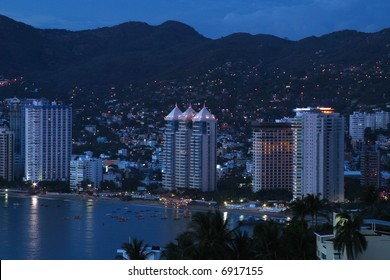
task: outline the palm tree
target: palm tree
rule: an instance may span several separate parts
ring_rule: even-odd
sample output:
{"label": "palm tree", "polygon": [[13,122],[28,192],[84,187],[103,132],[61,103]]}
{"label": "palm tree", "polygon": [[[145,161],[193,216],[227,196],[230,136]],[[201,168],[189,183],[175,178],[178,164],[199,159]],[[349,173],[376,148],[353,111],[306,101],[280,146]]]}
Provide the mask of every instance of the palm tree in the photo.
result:
{"label": "palm tree", "polygon": [[225,259],[229,258],[229,245],[233,237],[233,233],[235,230],[230,230],[228,226],[228,220],[224,220],[219,210],[214,212],[206,212],[208,213],[199,212],[194,215],[192,223],[190,225],[190,230],[194,243],[195,254],[194,258],[199,259]]}
{"label": "palm tree", "polygon": [[230,244],[231,254],[232,259],[245,260],[253,260],[255,257],[255,253],[253,245],[253,239],[249,237],[247,231],[236,231],[235,233],[234,231],[234,236]]}
{"label": "palm tree", "polygon": [[193,259],[193,255],[196,254],[196,248],[194,247],[194,243],[191,232],[186,231],[185,233],[179,234],[177,238],[175,239],[176,243],[172,242],[171,242],[165,246],[165,250],[163,251],[162,256],[163,259],[172,260],[184,260]]}
{"label": "palm tree", "polygon": [[378,192],[374,186],[368,186],[363,190],[362,197],[362,202],[368,206],[369,213],[372,214],[374,213],[374,209],[375,205],[379,199],[378,194]]}
{"label": "palm tree", "polygon": [[306,203],[307,211],[310,213],[312,221],[312,226],[315,217],[315,228],[317,225],[318,217],[318,213],[322,205],[321,204],[320,194],[315,195],[313,194],[308,194],[304,199],[305,205]]}
{"label": "palm tree", "polygon": [[356,258],[358,254],[363,252],[367,247],[367,242],[365,237],[360,231],[361,226],[363,223],[363,217],[360,213],[358,214],[350,214],[349,212],[345,211],[335,215],[339,220],[335,226],[336,232],[334,243],[334,248],[338,251],[342,253],[346,250],[347,259],[351,260]]}
{"label": "palm tree", "polygon": [[294,218],[298,219],[301,221],[303,221],[304,220],[306,215],[308,212],[307,204],[306,203],[304,199],[298,198],[290,203],[290,207],[293,213]]}
{"label": "palm tree", "polygon": [[137,240],[139,239],[133,237],[130,243],[124,243],[123,242],[122,247],[126,252],[130,260],[145,260],[151,253],[152,252],[147,252],[147,246],[149,245],[144,245],[142,240]]}
{"label": "palm tree", "polygon": [[304,220],[294,219],[284,227],[282,235],[280,239],[281,249],[281,255],[280,259],[301,260],[305,260],[316,259],[316,241],[314,233],[312,228],[308,227],[308,223]]}
{"label": "palm tree", "polygon": [[273,221],[268,221],[261,224],[257,224],[253,230],[253,236],[254,244],[256,252],[256,258],[259,259],[271,260],[275,260],[280,258],[279,254],[281,249],[280,244],[280,237],[281,233],[279,225]]}

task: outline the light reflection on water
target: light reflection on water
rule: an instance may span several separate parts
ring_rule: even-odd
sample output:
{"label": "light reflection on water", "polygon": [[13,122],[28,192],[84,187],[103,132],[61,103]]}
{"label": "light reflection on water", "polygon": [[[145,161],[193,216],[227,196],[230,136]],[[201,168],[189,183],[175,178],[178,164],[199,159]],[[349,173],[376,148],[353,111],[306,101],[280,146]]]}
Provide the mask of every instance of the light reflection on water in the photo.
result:
{"label": "light reflection on water", "polygon": [[86,205],[85,211],[86,215],[85,236],[85,245],[86,243],[85,250],[85,254],[91,258],[93,258],[94,250],[94,242],[93,244],[94,236],[94,225],[93,204],[93,200],[87,200],[89,201],[85,201]]}
{"label": "light reflection on water", "polygon": [[[31,199],[30,207],[31,211],[27,217],[27,237],[30,242],[26,242],[26,249],[28,253],[25,258],[31,259],[35,259],[39,256],[39,252],[41,247],[40,241],[41,241],[40,235],[39,224],[38,202],[38,198],[36,196],[32,196]],[[23,204],[19,202],[15,202],[15,203],[18,207],[22,207],[24,205]]]}
{"label": "light reflection on water", "polygon": [[223,220],[225,223],[228,218],[228,212],[224,211],[226,212],[223,212]]}
{"label": "light reflection on water", "polygon": [[[136,237],[143,240],[147,245],[155,245],[163,247],[174,240],[179,234],[186,230],[191,220],[187,214],[181,209],[174,209],[163,207],[128,204],[124,202],[100,200],[75,200],[25,196],[1,195],[0,200],[0,219],[1,223],[0,232],[0,260],[12,259],[69,259],[110,260],[115,258],[116,250],[121,247],[123,242],[128,242],[129,237]],[[235,227],[238,220],[244,218],[237,215],[233,215],[223,212],[223,218],[228,220],[231,228]],[[195,211],[191,211],[190,215],[194,215]]]}

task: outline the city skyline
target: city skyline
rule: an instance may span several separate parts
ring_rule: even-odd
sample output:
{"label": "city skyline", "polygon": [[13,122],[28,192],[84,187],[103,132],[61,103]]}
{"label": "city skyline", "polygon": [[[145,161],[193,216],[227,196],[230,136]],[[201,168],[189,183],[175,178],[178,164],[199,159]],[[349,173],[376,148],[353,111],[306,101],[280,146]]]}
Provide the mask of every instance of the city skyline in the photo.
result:
{"label": "city skyline", "polygon": [[[215,275],[258,276],[270,273],[270,266],[241,266],[256,260],[369,260],[390,259],[390,100],[389,96],[390,2],[382,0],[368,2],[361,0],[230,0],[226,1],[182,0],[111,1],[89,0],[49,1],[3,0],[0,9],[0,76],[0,185],[1,230],[0,259],[69,260],[147,260],[152,259],[175,260],[173,267],[183,260],[233,260],[195,270]],[[228,35],[238,32],[275,35],[271,36]],[[37,273],[45,274],[50,268]]]}
{"label": "city skyline", "polygon": [[[311,107],[301,108],[296,108],[297,118],[285,118],[271,124],[264,123],[258,127],[260,134],[255,135],[238,133],[243,137],[238,138],[232,137],[235,133],[221,129],[216,138],[216,117],[210,113],[204,105],[197,103],[196,112],[190,105],[183,114],[177,104],[167,116],[165,110],[155,111],[149,110],[155,114],[160,114],[162,121],[158,121],[159,125],[155,126],[157,118],[149,118],[144,114],[148,109],[137,107],[142,126],[154,129],[147,134],[134,133],[143,153],[138,155],[136,162],[132,166],[127,156],[130,152],[119,150],[115,153],[100,154],[100,159],[93,160],[97,164],[78,161],[82,158],[89,160],[93,152],[85,152],[86,156],[71,156],[76,160],[70,168],[72,176],[69,181],[72,185],[70,190],[68,185],[63,189],[65,193],[53,193],[53,189],[47,188],[44,193],[32,196],[33,202],[30,206],[19,208],[24,203],[13,199],[12,193],[16,189],[5,189],[4,211],[8,211],[8,205],[12,205],[13,212],[30,207],[33,212],[38,207],[47,207],[69,211],[68,207],[61,207],[56,200],[66,198],[66,204],[73,196],[75,204],[85,205],[85,212],[81,211],[79,207],[70,208],[77,212],[71,215],[75,218],[69,220],[68,213],[59,213],[55,219],[65,226],[73,220],[79,224],[86,220],[87,229],[94,233],[104,230],[108,228],[112,229],[113,223],[125,224],[129,222],[140,225],[150,219],[150,223],[155,224],[159,215],[153,214],[157,211],[151,208],[150,217],[144,209],[143,215],[133,209],[133,204],[127,204],[123,214],[119,214],[121,208],[116,208],[115,215],[106,216],[109,210],[98,211],[97,206],[101,204],[98,197],[103,197],[108,206],[110,202],[119,205],[117,200],[119,196],[124,204],[133,199],[149,208],[151,199],[155,200],[152,207],[157,206],[165,210],[161,217],[162,227],[171,220],[175,223],[182,218],[191,217],[190,211],[195,209],[201,213],[219,206],[224,212],[224,219],[230,214],[228,209],[234,209],[235,213],[243,213],[238,223],[250,226],[259,222],[263,224],[270,219],[280,224],[281,235],[277,238],[282,247],[292,246],[292,251],[288,250],[287,255],[277,255],[281,258],[302,259],[298,248],[294,249],[299,242],[293,242],[288,238],[282,237],[289,234],[290,230],[302,228],[295,226],[306,218],[305,234],[310,236],[310,244],[304,248],[310,256],[305,254],[303,258],[316,259],[343,259],[350,258],[341,251],[330,254],[324,254],[323,245],[337,232],[320,231],[320,238],[316,239],[317,230],[326,222],[324,217],[318,217],[318,228],[316,214],[311,214],[310,221],[309,198],[318,199],[320,211],[324,211],[322,198],[330,202],[336,202],[335,207],[348,204],[340,204],[344,198],[343,177],[348,175],[343,172],[346,166],[343,161],[344,157],[348,160],[348,153],[354,152],[360,154],[359,145],[344,154],[344,133],[349,132],[344,126],[344,117],[334,112],[333,108],[325,107],[315,108]],[[302,199],[292,201],[268,199],[262,198],[261,192],[255,193],[250,193],[250,185],[243,180],[248,174],[245,169],[244,162],[248,163],[250,152],[244,148],[243,143],[254,144],[252,151],[256,155],[256,149],[262,150],[263,154],[259,153],[259,159],[264,161],[268,177],[264,183],[269,183],[270,189],[282,183],[282,177],[286,175],[287,190],[291,182],[290,175],[282,172],[278,173],[278,168],[291,167],[291,160],[295,168],[304,167],[295,179],[302,179],[301,189],[293,194]],[[155,187],[161,185],[161,181],[152,186],[144,179],[145,185],[141,186],[137,183],[130,185],[129,176],[134,176],[140,171],[146,174],[151,174],[152,169],[162,168],[152,160],[161,158],[161,148],[167,147],[164,142],[157,141],[153,144],[150,137],[155,134],[166,135],[181,145],[167,145],[172,147],[170,155],[181,161],[179,165],[173,164],[173,172],[166,174],[173,174],[174,183],[177,178],[182,179],[181,186],[173,186],[172,189],[166,188],[163,195],[160,188]],[[216,163],[213,158],[214,151],[218,153],[218,162],[230,170],[225,174],[227,179],[237,178],[229,182],[238,185],[212,190],[208,180],[216,175],[211,170]],[[362,232],[372,242],[364,253],[358,259],[376,259],[388,255],[386,247],[378,253],[376,245],[388,238],[371,230]],[[375,178],[377,183],[381,184],[379,173],[381,167],[378,157],[369,156],[361,162],[361,178],[365,170],[371,175],[371,170],[376,167]],[[97,143],[98,138],[104,138],[104,134],[95,134],[101,129],[102,117],[109,115],[102,114],[92,122],[88,121],[83,127],[83,134],[89,134]],[[96,183],[103,179],[99,174],[102,170],[101,162],[104,162],[104,172],[103,176],[108,175],[115,181],[118,175],[121,183],[108,191],[106,184],[102,184],[99,189],[94,188]],[[379,127],[385,126],[389,121],[388,114],[373,108],[374,112],[379,113],[375,123]],[[38,143],[36,135],[29,137],[28,128],[39,124],[38,118],[33,118],[37,121],[28,122],[26,129],[27,143],[30,141]],[[138,225],[134,231],[143,239],[150,230],[150,226],[145,227],[145,231]],[[49,101],[37,100],[26,106],[26,121],[31,117],[27,109]],[[228,250],[225,255],[220,252],[213,250],[216,255],[206,253],[206,256],[213,256],[217,258],[221,256],[232,257]],[[46,199],[54,195],[54,204],[39,203],[39,199]],[[298,203],[305,203],[305,212],[300,214],[296,212]],[[256,239],[261,237],[254,232],[255,236],[245,239],[256,247]],[[150,160],[144,157],[149,145],[154,151]],[[36,226],[33,219],[31,227],[27,222],[27,229],[21,232],[29,230],[36,234]],[[186,201],[181,216],[176,201]],[[173,129],[174,135],[169,135],[163,132],[164,122],[167,124],[166,128]],[[38,181],[25,183],[33,186],[32,189],[44,187]],[[386,150],[390,143],[386,138],[376,143],[383,145]],[[99,145],[107,143],[107,148],[113,144],[105,139],[100,139]],[[370,185],[371,180],[360,186],[362,192],[369,188],[364,184]],[[9,106],[19,99],[15,97],[4,104]],[[159,243],[168,250],[175,248],[165,243]],[[255,252],[262,252],[261,248],[255,247],[254,251],[248,250],[248,254]],[[81,256],[74,252],[69,254],[65,258]],[[388,222],[382,220],[374,223],[387,226]],[[12,115],[18,117],[9,111],[5,110],[5,117]],[[165,208],[173,210],[172,215],[167,215]],[[137,144],[133,141],[129,141],[127,148]],[[94,253],[87,258],[94,258],[101,255]],[[132,119],[137,116],[130,113],[126,116]],[[44,235],[43,231],[46,227],[41,228],[38,235]],[[112,122],[107,120],[106,125],[112,128]],[[293,122],[293,127],[290,131],[288,122]],[[31,258],[43,258],[40,253]],[[43,221],[47,220],[40,213],[39,218]],[[79,246],[91,245],[81,241]],[[46,107],[53,107],[54,103],[47,103]],[[236,118],[231,114],[229,118],[232,122]],[[50,123],[54,117],[44,118]],[[255,147],[256,141],[262,142],[260,146]],[[166,236],[171,233],[170,229],[162,235]],[[290,151],[290,161],[287,157],[286,151]],[[298,161],[291,159],[292,156],[298,156]],[[381,190],[382,185],[377,185],[377,191]],[[50,254],[50,249],[45,248],[46,254]],[[373,126],[374,122],[367,122],[368,126]],[[116,157],[120,155],[126,158],[122,160]],[[249,172],[249,177],[253,178],[255,174]],[[364,224],[369,224],[371,220],[366,219]],[[292,148],[297,153],[291,156]],[[277,254],[284,254],[275,248]],[[249,259],[257,259],[254,254]],[[66,243],[69,247],[74,241]],[[151,241],[156,242],[153,234]],[[34,246],[33,254],[38,251]],[[356,163],[354,157],[350,163]],[[336,211],[327,210],[329,214]],[[79,149],[76,154],[82,155]],[[67,241],[66,234],[62,239]],[[200,208],[192,208],[193,204]],[[113,114],[113,120],[118,118]],[[276,221],[273,215],[278,215]],[[10,237],[10,242],[16,241]],[[89,202],[85,204],[83,198]],[[222,175],[219,179],[225,180]],[[253,168],[257,166],[254,161]],[[220,197],[224,192],[226,196]],[[165,119],[161,116],[164,112]],[[276,132],[276,127],[281,130]],[[231,241],[236,241],[234,236]],[[78,145],[74,142],[74,148]],[[384,198],[378,198],[386,202]],[[50,211],[55,215],[56,211]],[[6,152],[1,155],[6,156]]]}
{"label": "city skyline", "polygon": [[48,28],[76,30],[92,29],[116,25],[130,21],[140,21],[153,25],[157,25],[169,20],[180,21],[193,27],[204,36],[211,38],[219,38],[237,32],[245,32],[253,34],[268,34],[297,40],[311,36],[319,36],[340,30],[351,29],[363,32],[375,32],[390,26],[390,21],[386,13],[390,8],[390,3],[383,0],[369,2],[360,0],[334,1],[317,0],[271,1],[253,1],[249,0],[241,1],[235,0],[227,1],[170,1],[162,0],[140,1],[128,1],[118,0],[109,5],[104,1],[73,1],[57,1],[55,4],[47,0],[36,2],[21,0],[14,1],[4,0],[0,9],[0,13],[38,28]]}

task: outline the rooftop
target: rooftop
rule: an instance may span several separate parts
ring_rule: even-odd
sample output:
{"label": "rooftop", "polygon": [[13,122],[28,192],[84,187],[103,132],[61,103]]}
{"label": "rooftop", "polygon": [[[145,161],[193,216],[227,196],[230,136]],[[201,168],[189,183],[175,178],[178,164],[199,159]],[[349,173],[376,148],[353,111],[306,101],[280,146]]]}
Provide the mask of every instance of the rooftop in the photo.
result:
{"label": "rooftop", "polygon": [[178,120],[180,115],[184,113],[179,109],[177,105],[176,105],[174,109],[165,117],[165,120],[169,121],[170,120]]}
{"label": "rooftop", "polygon": [[186,111],[180,115],[179,115],[178,119],[181,120],[192,120],[193,118],[196,114],[196,112],[192,109],[191,104]]}
{"label": "rooftop", "polygon": [[201,121],[216,120],[215,116],[210,113],[207,109],[206,107],[203,107],[201,111],[197,114],[196,115],[193,119],[193,121]]}

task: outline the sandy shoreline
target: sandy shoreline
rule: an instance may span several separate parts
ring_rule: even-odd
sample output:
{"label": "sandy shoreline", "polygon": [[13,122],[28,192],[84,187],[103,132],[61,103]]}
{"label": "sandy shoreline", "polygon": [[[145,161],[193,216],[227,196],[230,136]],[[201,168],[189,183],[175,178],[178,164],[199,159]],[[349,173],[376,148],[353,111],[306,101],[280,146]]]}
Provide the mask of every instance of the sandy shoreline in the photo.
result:
{"label": "sandy shoreline", "polygon": [[[47,193],[38,195],[38,197],[46,198],[56,198],[78,200],[89,200],[94,201],[101,200],[125,204],[149,206],[164,207],[164,206],[160,201],[150,200],[135,199],[127,201],[116,198],[101,196],[91,196],[82,194],[58,193]],[[221,206],[223,207],[219,207],[219,211],[223,212],[227,212],[233,214],[254,216],[255,217],[262,217],[266,215],[273,218],[285,218],[290,215],[289,213],[275,212],[260,211],[257,209],[232,209],[228,208]],[[190,210],[201,211],[215,211],[216,208],[201,204],[192,202],[186,207]],[[7,194],[18,196],[29,196],[29,194],[25,192],[17,191],[13,190],[9,190]],[[175,208],[172,206],[168,206],[168,208]]]}

